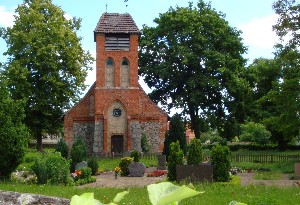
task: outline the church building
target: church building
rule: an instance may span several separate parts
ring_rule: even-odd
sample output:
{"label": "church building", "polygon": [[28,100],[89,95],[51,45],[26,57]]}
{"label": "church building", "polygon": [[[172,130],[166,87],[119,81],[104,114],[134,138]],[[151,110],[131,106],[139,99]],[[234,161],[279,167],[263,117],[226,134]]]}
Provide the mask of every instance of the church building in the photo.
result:
{"label": "church building", "polygon": [[167,128],[167,114],[153,102],[149,98],[140,85],[138,81],[138,48],[140,32],[130,14],[104,13],[101,17],[94,31],[94,40],[96,43],[96,81],[79,103],[69,110],[64,117],[64,137],[67,143],[71,146],[76,137],[82,137],[86,143],[88,155],[93,155],[97,156],[106,155],[113,153],[121,154],[131,150],[141,151],[141,137],[145,136],[150,146],[150,152],[161,152],[163,148],[164,139]]}

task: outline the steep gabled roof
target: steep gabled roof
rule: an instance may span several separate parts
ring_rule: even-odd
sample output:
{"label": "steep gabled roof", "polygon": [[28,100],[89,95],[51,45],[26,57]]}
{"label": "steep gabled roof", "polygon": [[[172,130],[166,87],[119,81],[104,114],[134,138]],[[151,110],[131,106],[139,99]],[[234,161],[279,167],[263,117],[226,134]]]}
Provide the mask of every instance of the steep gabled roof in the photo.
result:
{"label": "steep gabled roof", "polygon": [[109,34],[116,33],[114,34],[119,33],[125,34],[124,33],[128,34],[133,33],[140,34],[140,31],[137,26],[130,14],[126,13],[125,14],[113,13],[104,13],[100,18],[100,19],[94,31],[94,34],[99,33],[111,33]]}

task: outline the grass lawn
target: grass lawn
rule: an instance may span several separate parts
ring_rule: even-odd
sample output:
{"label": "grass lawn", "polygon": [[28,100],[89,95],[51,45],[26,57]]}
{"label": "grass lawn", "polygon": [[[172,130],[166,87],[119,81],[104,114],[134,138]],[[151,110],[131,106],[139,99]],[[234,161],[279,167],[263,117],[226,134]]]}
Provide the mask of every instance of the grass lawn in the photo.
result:
{"label": "grass lawn", "polygon": [[[271,205],[300,204],[300,189],[295,187],[280,187],[258,186],[242,186],[235,184],[213,183],[209,184],[194,184],[197,191],[205,191],[205,193],[195,197],[183,201],[179,204],[194,205],[202,205],[200,204],[210,205],[229,204],[229,202],[234,200],[245,203],[249,205]],[[17,192],[43,194],[42,195],[62,197],[70,199],[75,194],[79,195],[88,192],[92,192],[95,194],[95,198],[104,203],[109,203],[118,192],[124,191],[124,189],[110,188],[84,188],[68,186],[34,185],[30,185],[8,182],[0,182],[0,190],[15,191]],[[240,163],[233,163],[232,165],[243,169],[262,170],[257,172],[257,177],[260,179],[277,179],[283,173],[287,173],[292,174],[294,171],[294,162],[274,163],[270,164],[254,163],[249,163],[244,162]],[[150,205],[150,203],[146,187],[142,188],[130,188],[129,191],[130,192],[120,204]],[[120,158],[115,159],[98,159],[99,169],[106,171],[114,169],[120,162]],[[33,150],[29,150],[23,162],[19,167],[19,169],[28,169],[40,153],[37,153]],[[157,160],[155,159],[150,160],[146,159],[140,159],[147,166],[157,166]]]}
{"label": "grass lawn", "polygon": [[[293,205],[300,205],[300,189],[295,187],[284,188],[261,186],[252,186],[228,185],[216,183],[210,184],[199,184],[195,186],[197,191],[205,191],[205,193],[189,199],[184,200],[179,204],[184,205],[202,205],[200,204],[210,205],[229,204],[229,202],[233,200],[243,202],[249,205],[282,205],[286,204]],[[111,201],[117,193],[122,191],[125,189],[107,188],[83,188],[66,186],[55,186],[43,185],[45,186],[20,184],[0,183],[0,190],[6,190],[20,192],[35,193],[44,195],[61,197],[70,199],[75,194],[79,195],[86,192],[92,192],[95,194],[95,198],[102,202],[107,203]],[[129,191],[130,192],[120,204],[134,204],[139,205],[141,204],[146,205],[151,204],[148,198],[148,194],[146,188],[130,188]]]}

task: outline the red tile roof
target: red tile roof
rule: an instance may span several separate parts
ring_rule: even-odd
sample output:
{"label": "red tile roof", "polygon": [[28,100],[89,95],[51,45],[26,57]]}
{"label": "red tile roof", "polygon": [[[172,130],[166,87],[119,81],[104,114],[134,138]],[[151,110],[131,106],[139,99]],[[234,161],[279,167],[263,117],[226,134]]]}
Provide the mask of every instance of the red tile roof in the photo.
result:
{"label": "red tile roof", "polygon": [[104,13],[100,18],[100,19],[94,31],[95,35],[97,33],[135,33],[140,34],[140,31],[136,25],[130,14],[126,13],[125,14],[113,13]]}

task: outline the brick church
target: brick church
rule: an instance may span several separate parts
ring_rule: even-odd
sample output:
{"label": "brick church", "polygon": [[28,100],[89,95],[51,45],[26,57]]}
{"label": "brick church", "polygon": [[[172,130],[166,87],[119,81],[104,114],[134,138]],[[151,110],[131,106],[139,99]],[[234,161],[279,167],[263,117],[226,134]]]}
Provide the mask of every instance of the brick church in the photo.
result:
{"label": "brick church", "polygon": [[71,146],[75,138],[79,136],[83,138],[87,146],[87,150],[88,154],[97,156],[104,155],[108,155],[112,153],[123,153],[132,150],[141,151],[141,137],[145,136],[149,143],[151,152],[161,152],[163,148],[164,138],[167,128],[167,114],[154,103],[150,100],[138,82],[138,47],[140,32],[130,14],[104,13],[101,17],[94,31],[94,40],[96,43],[96,81],[79,103],[69,110],[64,117],[64,136],[67,143]]}

